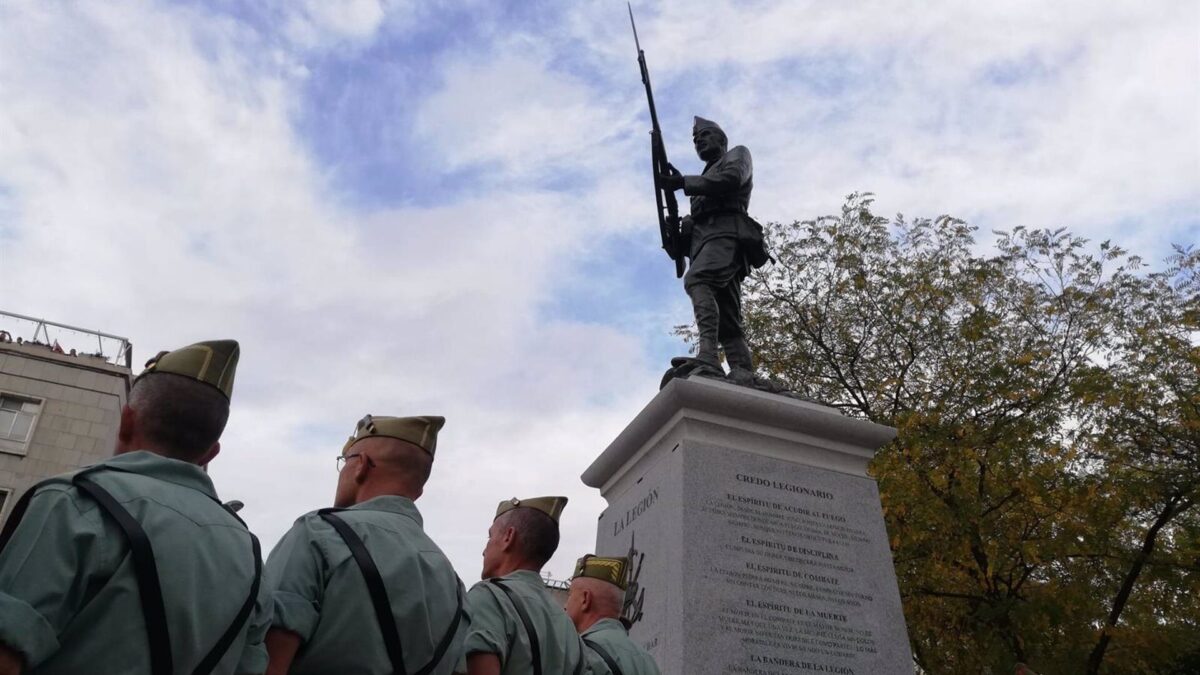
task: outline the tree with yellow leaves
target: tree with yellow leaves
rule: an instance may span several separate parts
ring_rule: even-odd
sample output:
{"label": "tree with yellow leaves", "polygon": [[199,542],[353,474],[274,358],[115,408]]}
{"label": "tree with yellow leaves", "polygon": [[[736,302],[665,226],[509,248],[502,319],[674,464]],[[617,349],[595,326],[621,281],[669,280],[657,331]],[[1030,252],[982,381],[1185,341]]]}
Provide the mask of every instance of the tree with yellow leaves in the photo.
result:
{"label": "tree with yellow leaves", "polygon": [[1191,672],[1200,661],[1200,381],[1200,253],[1179,248],[1163,271],[1147,273],[1139,260],[1107,242],[1096,247],[1066,232],[1022,229],[997,234],[993,249],[983,253],[974,228],[954,218],[888,220],[872,214],[870,195],[851,195],[839,216],[767,227],[776,261],[747,280],[745,317],[762,373],[789,385],[796,393],[900,430],[897,440],[878,454],[872,468],[879,482],[916,663],[926,673],[1011,673],[1020,662],[1041,673]]}

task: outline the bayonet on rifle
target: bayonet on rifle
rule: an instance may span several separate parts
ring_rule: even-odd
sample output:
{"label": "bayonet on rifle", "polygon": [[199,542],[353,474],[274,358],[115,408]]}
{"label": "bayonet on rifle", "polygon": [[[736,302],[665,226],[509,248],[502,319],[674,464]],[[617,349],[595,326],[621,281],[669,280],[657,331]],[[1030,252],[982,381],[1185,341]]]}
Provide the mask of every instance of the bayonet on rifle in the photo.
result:
{"label": "bayonet on rifle", "polygon": [[682,277],[684,272],[684,256],[677,201],[673,190],[663,188],[658,183],[658,176],[677,173],[673,166],[668,162],[655,106],[646,60],[638,38],[631,4],[627,3],[637,49],[641,76],[646,91],[652,124],[651,137],[651,149],[657,208],[663,247],[669,256],[674,260],[677,277]]}

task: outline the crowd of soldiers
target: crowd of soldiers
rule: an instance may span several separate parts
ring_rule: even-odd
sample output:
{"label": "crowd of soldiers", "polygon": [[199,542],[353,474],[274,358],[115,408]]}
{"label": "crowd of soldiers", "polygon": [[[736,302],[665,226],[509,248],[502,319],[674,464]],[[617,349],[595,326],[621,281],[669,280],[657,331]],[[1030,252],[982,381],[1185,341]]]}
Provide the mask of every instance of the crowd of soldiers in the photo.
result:
{"label": "crowd of soldiers", "polygon": [[467,591],[441,549],[425,534],[416,503],[430,474],[443,417],[363,417],[341,452],[334,505],[301,516],[263,562],[258,542],[231,505],[220,502],[204,467],[219,454],[240,349],[234,340],[201,342],[156,356],[134,381],[121,417],[114,456],[104,462],[35,484],[14,507],[0,538],[0,675],[238,673],[473,675],[659,675],[651,656],[631,640],[619,618],[628,574],[627,559],[586,555],[577,562],[564,611],[547,590],[539,572],[557,549],[564,496],[501,501],[483,549],[482,580]]}

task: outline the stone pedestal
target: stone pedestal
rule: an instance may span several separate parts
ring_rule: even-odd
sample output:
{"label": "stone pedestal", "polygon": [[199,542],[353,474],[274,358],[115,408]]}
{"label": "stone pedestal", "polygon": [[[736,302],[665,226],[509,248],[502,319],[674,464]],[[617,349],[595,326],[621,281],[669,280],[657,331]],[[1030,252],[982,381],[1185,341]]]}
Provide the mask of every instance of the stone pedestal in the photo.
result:
{"label": "stone pedestal", "polygon": [[827,407],[702,378],[669,382],[583,474],[584,484],[599,488],[609,505],[598,520],[597,554],[633,556],[633,583],[626,597],[626,617],[635,621],[630,635],[653,654],[665,675],[805,675],[812,673],[879,675],[914,673],[877,487],[865,470],[875,450],[895,436],[895,429],[846,417]]}

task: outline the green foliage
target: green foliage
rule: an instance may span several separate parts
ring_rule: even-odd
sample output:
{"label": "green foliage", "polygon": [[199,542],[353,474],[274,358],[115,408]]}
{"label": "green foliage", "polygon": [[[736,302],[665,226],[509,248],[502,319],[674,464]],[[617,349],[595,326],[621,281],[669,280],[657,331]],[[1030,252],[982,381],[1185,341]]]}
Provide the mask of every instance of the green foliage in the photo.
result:
{"label": "green foliage", "polygon": [[805,396],[900,429],[899,439],[879,453],[871,469],[878,478],[915,656],[929,673],[1009,673],[1022,661],[1041,674],[1168,672],[1195,663],[1200,621],[1200,438],[1200,253],[1179,248],[1163,272],[1147,273],[1137,258],[1106,242],[1091,252],[1086,241],[1061,229],[998,232],[991,251],[977,244],[974,227],[952,217],[889,220],[872,214],[870,195],[851,195],[840,216],[767,227],[777,264],[761,269],[746,282],[746,325],[762,371]]}

